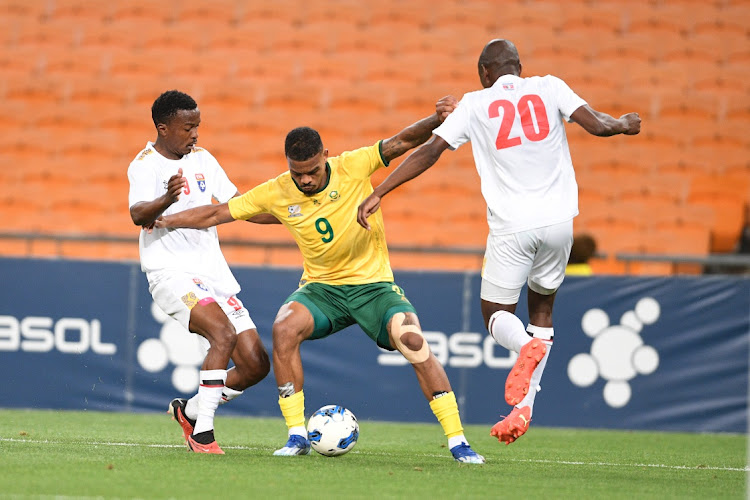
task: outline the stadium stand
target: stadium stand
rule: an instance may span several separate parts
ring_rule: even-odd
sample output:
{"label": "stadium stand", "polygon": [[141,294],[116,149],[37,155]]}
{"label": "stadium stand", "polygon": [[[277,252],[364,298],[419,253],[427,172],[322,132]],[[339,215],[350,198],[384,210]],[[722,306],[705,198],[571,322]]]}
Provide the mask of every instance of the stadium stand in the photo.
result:
{"label": "stadium stand", "polygon": [[[126,212],[127,164],[154,134],[149,109],[154,98],[167,88],[178,88],[196,96],[203,114],[200,144],[211,150],[243,191],[284,171],[283,138],[288,130],[302,124],[318,128],[332,153],[373,143],[428,113],[437,99],[449,93],[459,96],[478,87],[475,57],[490,37],[508,37],[518,45],[526,75],[557,74],[594,106],[615,115],[636,109],[644,119],[642,135],[628,140],[591,138],[574,126],[567,127],[579,184],[581,213],[574,227],[594,233],[606,258],[593,263],[598,272],[625,273],[625,266],[612,257],[619,252],[700,255],[734,250],[750,200],[750,143],[746,131],[750,124],[750,7],[744,2],[651,1],[634,3],[574,1],[565,3],[512,0],[498,16],[496,3],[485,0],[428,3],[423,0],[387,1],[375,9],[362,0],[258,2],[188,0],[175,5],[144,0],[52,0],[44,1],[0,0],[0,99],[7,112],[0,131],[1,180],[14,188],[0,197],[3,230],[68,234],[137,236]],[[483,246],[487,226],[469,146],[449,155],[415,183],[393,193],[384,209],[391,246]],[[137,258],[137,250],[129,244],[16,242],[4,240],[0,254],[32,253],[101,258]],[[296,250],[230,247],[224,250],[231,262],[299,265]],[[482,256],[393,255],[394,265],[475,269]],[[221,230],[231,238],[270,242],[290,242],[283,231],[237,224]],[[627,272],[663,274],[676,271],[672,265],[633,263]],[[684,266],[678,272],[697,272],[699,268]]]}

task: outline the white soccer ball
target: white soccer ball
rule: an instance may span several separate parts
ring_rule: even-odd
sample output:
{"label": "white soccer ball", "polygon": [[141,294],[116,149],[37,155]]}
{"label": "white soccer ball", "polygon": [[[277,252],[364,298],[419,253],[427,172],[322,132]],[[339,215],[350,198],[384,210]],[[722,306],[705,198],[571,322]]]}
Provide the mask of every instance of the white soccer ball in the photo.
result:
{"label": "white soccer ball", "polygon": [[324,456],[336,456],[345,454],[355,446],[359,435],[359,428],[357,420],[351,411],[341,406],[335,405],[328,405],[322,407],[312,414],[307,425],[308,438],[313,449]]}

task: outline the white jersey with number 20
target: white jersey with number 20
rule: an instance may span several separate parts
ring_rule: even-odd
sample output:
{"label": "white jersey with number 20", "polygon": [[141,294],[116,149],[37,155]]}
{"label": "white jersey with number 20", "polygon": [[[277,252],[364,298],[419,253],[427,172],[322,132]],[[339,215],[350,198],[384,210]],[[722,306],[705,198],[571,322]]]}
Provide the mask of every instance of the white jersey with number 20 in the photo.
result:
{"label": "white jersey with number 20", "polygon": [[504,75],[498,79],[492,87],[465,94],[456,109],[434,132],[454,149],[468,141],[472,141],[475,164],[481,180],[481,189],[488,207],[488,223],[491,234],[502,235],[551,225],[570,220],[578,214],[578,191],[563,121],[570,120],[570,114],[587,103],[577,95],[559,78],[551,76],[523,78],[513,75]]}

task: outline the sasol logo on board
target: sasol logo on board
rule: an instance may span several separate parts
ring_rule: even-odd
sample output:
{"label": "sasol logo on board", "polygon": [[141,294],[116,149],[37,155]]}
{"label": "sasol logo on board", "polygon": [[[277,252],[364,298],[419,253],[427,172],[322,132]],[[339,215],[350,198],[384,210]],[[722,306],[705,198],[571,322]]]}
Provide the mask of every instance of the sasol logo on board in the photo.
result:
{"label": "sasol logo on board", "polygon": [[[450,335],[437,331],[424,331],[423,333],[432,351],[440,363],[445,366],[460,368],[476,368],[483,364],[490,368],[497,369],[510,369],[515,363],[518,355],[514,352],[510,352],[497,344],[491,336],[474,332],[458,332]],[[405,365],[409,363],[400,352],[382,350],[377,359],[378,365],[391,366],[399,366]]]}
{"label": "sasol logo on board", "polygon": [[0,315],[0,351],[49,352],[53,350],[70,354],[82,354],[90,350],[96,354],[105,355],[112,355],[116,353],[117,345],[110,343],[103,343],[101,339],[101,324],[98,318],[90,321],[80,318],[61,318],[56,321],[49,317],[35,316],[30,316],[20,320],[12,316]]}

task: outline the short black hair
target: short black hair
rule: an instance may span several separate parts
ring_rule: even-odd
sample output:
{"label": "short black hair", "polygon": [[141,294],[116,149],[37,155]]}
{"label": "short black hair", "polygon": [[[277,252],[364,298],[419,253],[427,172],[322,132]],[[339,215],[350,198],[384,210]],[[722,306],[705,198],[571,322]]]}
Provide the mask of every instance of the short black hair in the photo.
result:
{"label": "short black hair", "polygon": [[191,96],[177,90],[169,90],[161,94],[154,102],[152,106],[152,118],[156,127],[160,123],[168,123],[179,110],[193,110],[197,108],[197,103]]}
{"label": "short black hair", "polygon": [[289,132],[286,137],[285,144],[285,154],[287,158],[296,161],[303,161],[311,158],[323,150],[323,145],[319,133],[315,130],[309,127],[298,127]]}

